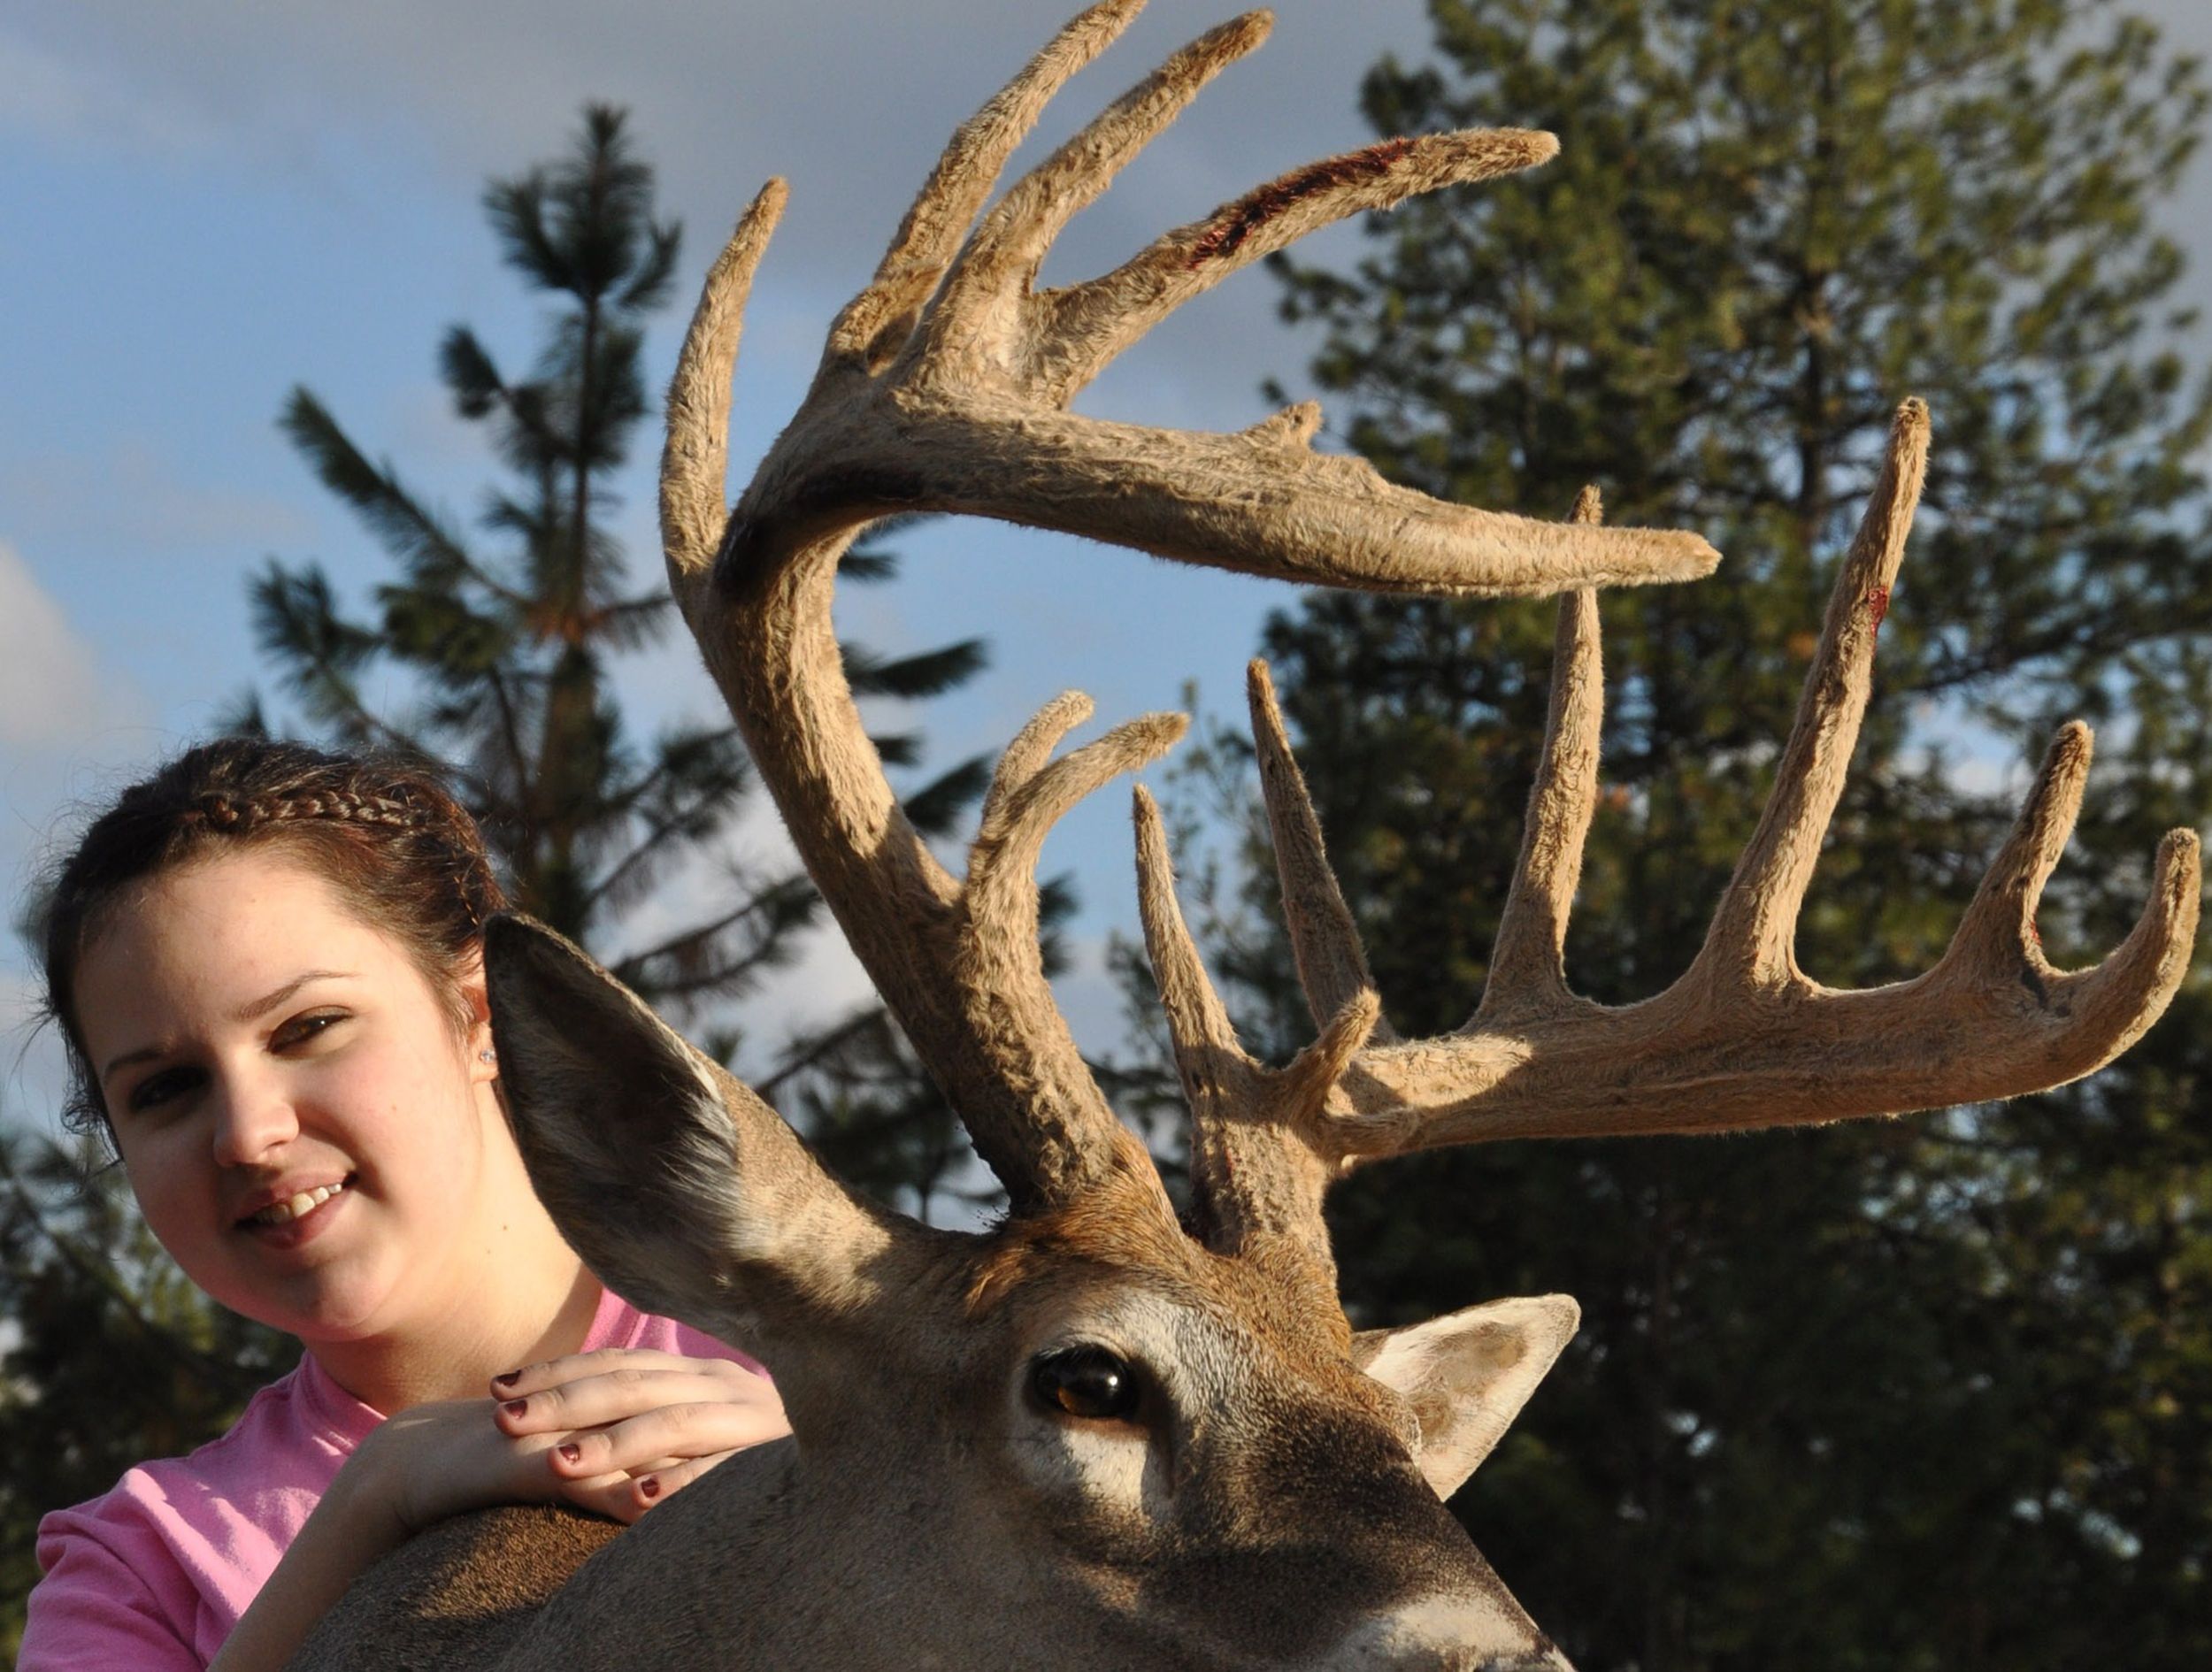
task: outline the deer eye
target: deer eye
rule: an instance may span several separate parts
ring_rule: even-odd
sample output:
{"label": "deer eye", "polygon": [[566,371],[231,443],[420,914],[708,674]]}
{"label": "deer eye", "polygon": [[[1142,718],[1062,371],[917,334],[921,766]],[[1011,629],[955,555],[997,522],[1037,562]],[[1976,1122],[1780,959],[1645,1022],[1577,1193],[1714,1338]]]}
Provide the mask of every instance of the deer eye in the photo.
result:
{"label": "deer eye", "polygon": [[1129,1419],[1139,1404],[1141,1384],[1137,1371],[1127,1361],[1102,1346],[1083,1346],[1041,1354],[1033,1363],[1030,1385],[1034,1397],[1046,1407],[1089,1419]]}

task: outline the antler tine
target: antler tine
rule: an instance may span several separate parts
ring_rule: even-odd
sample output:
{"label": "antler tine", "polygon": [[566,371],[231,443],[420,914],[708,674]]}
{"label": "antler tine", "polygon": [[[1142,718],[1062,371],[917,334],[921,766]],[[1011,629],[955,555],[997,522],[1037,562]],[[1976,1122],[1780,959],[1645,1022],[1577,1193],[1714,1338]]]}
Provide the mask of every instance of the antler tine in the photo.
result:
{"label": "antler tine", "polygon": [[1177,901],[1167,840],[1156,801],[1141,784],[1132,791],[1141,922],[1187,1101],[1195,1118],[1203,1121],[1242,1089],[1241,1079],[1254,1066],[1208,976]]}
{"label": "antler tine", "polygon": [[760,189],[710,269],[680,350],[669,392],[659,492],[665,555],[680,607],[690,591],[693,579],[705,574],[722,538],[728,515],[726,473],[733,375],[753,277],[787,200],[787,185],[773,178]]}
{"label": "antler tine", "polygon": [[2071,835],[2085,786],[2093,753],[2093,734],[2087,725],[2076,720],[2062,726],[2048,746],[2035,782],[2001,849],[1991,863],[1945,955],[1944,963],[1978,971],[2019,961],[2040,974],[2051,973],[2033,920],[2044,888]]}
{"label": "antler tine", "polygon": [[1100,1177],[1111,1162],[1112,1138],[1119,1125],[1082,1060],[1051,993],[1042,964],[1035,868],[1047,833],[1071,808],[1105,782],[1154,760],[1181,737],[1188,723],[1181,714],[1156,714],[1130,722],[1046,766],[1041,756],[1087,700],[1071,693],[1048,707],[1021,734],[995,781],[982,829],[971,849],[954,959],[954,975],[970,999],[985,1064],[997,1081],[1024,1088],[1021,1102],[1011,1109],[995,1101],[961,1111],[979,1154],[1002,1179],[1026,1178],[1039,1200],[1064,1200]]}
{"label": "antler tine", "polygon": [[1191,1164],[1196,1232],[1213,1252],[1271,1260],[1293,1279],[1318,1286],[1325,1312],[1334,1312],[1334,1268],[1322,1209],[1323,1194],[1338,1168],[1334,1133],[1324,1113],[1328,1096],[1377,1026],[1380,1006],[1371,986],[1354,993],[1313,1041],[1282,1070],[1268,1070],[1247,1054],[1207,974],[1175,896],[1171,856],[1157,806],[1141,785],[1133,794],[1141,914],[1147,944],[1193,1126]]}
{"label": "antler tine", "polygon": [[2002,848],[1993,860],[1944,958],[1926,979],[1930,986],[2011,993],[2024,984],[2076,1019],[2051,1085],[2092,1070],[2134,1040],[2156,1016],[2185,976],[2200,908],[2200,864],[2196,833],[2183,829],[2167,833],[2156,853],[2149,897],[2129,936],[2098,964],[2085,971],[2060,972],[2047,960],[2035,924],[2036,905],[2071,832],[2085,785],[2093,742],[2089,726],[2076,720],[2061,728],[2047,749],[2035,784]]}
{"label": "antler tine", "polygon": [[[1562,597],[1558,612],[1546,734],[1527,809],[1518,860],[1493,947],[1488,975],[1473,1023],[1494,1024],[1548,1015],[1575,1002],[1566,986],[1563,965],[1565,935],[1597,793],[1603,694],[1600,621],[1594,592],[1584,588]],[[1594,485],[1583,489],[1571,517],[1577,523],[1595,524],[1602,518],[1601,497]]]}
{"label": "antler tine", "polygon": [[998,93],[957,129],[905,216],[872,282],[841,312],[828,336],[830,356],[872,364],[896,350],[964,240],[1003,166],[1059,88],[1116,41],[1142,9],[1144,0],[1103,0],[1075,17]]}
{"label": "antler tine", "polygon": [[2052,984],[2063,1001],[2071,1001],[2090,1020],[2083,1034],[2098,1041],[2071,1078],[2090,1072],[2133,1042],[2154,1023],[2185,978],[2198,929],[2202,894],[2200,844],[2195,831],[2178,829],[2168,832],[2156,849],[2149,899],[2128,938],[2093,970],[2058,976]]}
{"label": "antler tine", "polygon": [[1068,690],[1039,710],[1002,751],[982,803],[979,824],[979,832],[995,839],[1002,832],[1013,794],[1029,783],[1049,758],[1052,751],[1067,732],[1089,718],[1094,710],[1091,699],[1084,693]]}
{"label": "antler tine", "polygon": [[[967,892],[972,910],[979,914],[1002,893],[1025,894],[1033,917],[1037,906],[1033,881],[1025,890],[1007,888],[1010,879],[1033,866],[1048,830],[1079,801],[1113,778],[1141,768],[1170,749],[1187,730],[1187,716],[1159,712],[1124,723],[1098,740],[997,791],[995,812],[972,847]],[[1033,944],[1024,950],[1033,958],[1037,949]]]}
{"label": "antler tine", "polygon": [[1046,319],[1038,358],[1040,380],[1058,401],[1069,400],[1116,357],[1176,309],[1242,268],[1318,229],[1361,211],[1389,209],[1409,197],[1452,185],[1476,183],[1540,165],[1557,154],[1559,142],[1550,133],[1517,129],[1482,129],[1389,140],[1294,169],[1217,208],[1201,220],[1170,231],[1118,268],[1091,281],[1038,297]]}
{"label": "antler tine", "polygon": [[[1317,1027],[1324,1027],[1357,993],[1375,989],[1361,937],[1327,856],[1317,816],[1290,746],[1266,663],[1256,657],[1248,665],[1248,696],[1262,789],[1278,871],[1284,917],[1302,989]],[[1397,1038],[1386,1022],[1378,1021],[1373,1033],[1379,1043]]]}
{"label": "antler tine", "polygon": [[1264,44],[1273,24],[1269,13],[1252,12],[1210,30],[1174,54],[1147,80],[1127,92],[1010,189],[978,227],[946,281],[927,334],[941,342],[964,343],[989,334],[988,322],[1009,295],[1022,296],[1051,244],[1074,215],[1095,200],[1148,143],[1167,127],[1222,69]]}
{"label": "antler tine", "polygon": [[1872,495],[1832,593],[1820,642],[1763,817],[1717,908],[1694,967],[1724,984],[1747,990],[1802,982],[1793,955],[1797,919],[1826,828],[1840,796],[1869,696],[1878,629],[1905,548],[1925,472],[1930,422],[1924,403],[1910,398],[1898,409]]}

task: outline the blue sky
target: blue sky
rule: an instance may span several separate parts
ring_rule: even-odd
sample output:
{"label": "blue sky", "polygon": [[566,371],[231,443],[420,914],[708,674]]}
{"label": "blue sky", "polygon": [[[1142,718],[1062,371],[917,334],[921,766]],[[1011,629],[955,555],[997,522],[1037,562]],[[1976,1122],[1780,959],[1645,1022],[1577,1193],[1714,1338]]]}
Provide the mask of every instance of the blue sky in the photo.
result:
{"label": "blue sky", "polygon": [[[491,471],[435,384],[433,350],[447,325],[465,320],[514,364],[534,344],[533,311],[497,263],[475,202],[480,185],[562,148],[585,99],[625,103],[687,237],[685,273],[695,276],[746,198],[772,173],[791,179],[794,202],[757,288],[738,383],[737,469],[746,469],[801,395],[830,313],[865,277],[945,134],[1061,21],[1073,0],[759,0],[714,7],[663,0],[12,0],[0,19],[0,872],[12,899],[76,808],[200,732],[256,675],[243,578],[269,556],[321,558],[353,597],[377,575],[381,559],[291,456],[273,422],[292,383],[310,384],[372,452],[391,456],[429,496],[465,518]],[[1057,689],[1091,691],[1105,720],[1178,703],[1187,679],[1230,709],[1261,617],[1287,592],[1045,536],[961,522],[913,539],[902,582],[855,597],[841,617],[850,634],[887,649],[986,633],[995,665],[961,700],[929,709],[933,759],[995,748]],[[1048,278],[1092,272],[1267,175],[1370,137],[1353,106],[1359,71],[1386,49],[1417,55],[1428,33],[1417,0],[1280,0],[1274,42],[1225,76],[1064,241]],[[1270,283],[1249,274],[1166,324],[1084,398],[1091,412],[1186,427],[1236,428],[1263,415],[1262,379],[1297,383],[1306,348],[1275,320]],[[1125,798],[1110,793],[1071,820],[1046,860],[1079,873],[1086,949],[1132,917]],[[1047,143],[1228,8],[1157,0],[1125,43],[1071,88],[1041,136]],[[644,715],[711,711],[715,699],[685,645],[635,662],[626,689]],[[858,978],[827,949],[758,1008],[764,1032],[852,995]],[[2190,294],[2212,303],[2212,168],[2200,168],[2174,225],[2197,254]],[[626,483],[623,523],[641,576],[655,564],[648,444]],[[2200,0],[2137,0],[2183,46],[2212,53],[2212,6]],[[1114,1003],[1087,962],[1063,994],[1092,1043],[1112,1039]],[[0,1111],[37,1115],[50,1103],[50,1060],[35,1049],[0,1093]],[[0,960],[0,1027],[24,1014],[23,961],[12,943]],[[655,380],[665,374],[680,321],[672,316],[649,350]],[[736,838],[747,853],[772,852],[778,835],[764,823]]]}

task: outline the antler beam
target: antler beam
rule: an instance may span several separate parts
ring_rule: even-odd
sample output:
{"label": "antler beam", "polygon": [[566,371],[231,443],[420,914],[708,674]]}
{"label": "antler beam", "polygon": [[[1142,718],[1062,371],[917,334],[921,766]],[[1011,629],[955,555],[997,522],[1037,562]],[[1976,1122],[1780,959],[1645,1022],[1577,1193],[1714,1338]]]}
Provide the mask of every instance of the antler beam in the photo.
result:
{"label": "antler beam", "polygon": [[1075,711],[1057,703],[1008,753],[964,883],[948,874],[899,811],[844,681],[829,610],[837,559],[869,519],[903,510],[960,511],[1064,531],[1179,559],[1292,580],[1389,590],[1502,594],[1701,576],[1717,556],[1694,534],[1551,525],[1447,504],[1386,482],[1363,461],[1313,453],[1317,410],[1297,406],[1238,435],[1204,434],[1105,422],[1068,413],[1065,403],[1154,323],[1226,276],[1319,226],[1438,187],[1485,180],[1546,160],[1556,148],[1551,135],[1505,129],[1388,142],[1293,172],[1157,240],[1111,273],[1056,292],[1033,288],[1039,265],[1059,232],[1220,70],[1265,39],[1265,14],[1238,19],[1187,46],[983,210],[1000,171],[1052,94],[1126,27],[1139,0],[1106,0],[1077,18],[952,137],[871,282],[838,317],[810,393],[731,513],[725,500],[729,387],[747,293],[785,197],[780,181],[762,191],[710,272],[672,387],[661,506],[672,587],[814,878],[889,1006],[1019,1208],[1069,1199],[1118,1162],[1127,1144],[1055,1009],[1035,940],[1033,859],[1045,826],[1081,792],[1166,748],[1181,722],[1155,716],[1048,767],[1042,763]]}
{"label": "antler beam", "polygon": [[[1442,1145],[1525,1137],[1693,1131],[1818,1123],[2020,1095],[2080,1078],[2113,1058],[2160,1016],[2182,978],[2195,937],[2200,886],[2197,838],[2179,829],[2161,842],[2148,903],[2131,934],[2093,970],[2063,973],[2047,963],[2032,924],[2038,899],[2073,826],[2089,762],[2090,732],[2076,722],[2055,739],[2029,799],[1941,961],[1921,978],[1875,990],[1831,991],[1806,978],[1793,958],[1796,918],[1866,709],[1879,619],[1901,560],[1924,469],[1928,414],[1916,400],[1900,409],[1871,501],[1839,577],[1774,789],[1691,969],[1662,995],[1611,1009],[1570,993],[1560,967],[1565,923],[1594,801],[1601,684],[1594,602],[1581,594],[1563,602],[1550,721],[1518,864],[1494,947],[1490,986],[1468,1025],[1438,1039],[1371,1044],[1355,1056],[1324,1111],[1287,1110],[1277,1142],[1310,1151],[1324,1170]],[[1368,976],[1263,675],[1256,667],[1253,716],[1289,918],[1316,1017],[1336,1014]],[[1182,970],[1184,956],[1168,936],[1152,936],[1155,967]],[[1200,1035],[1179,1025],[1179,1049]]]}

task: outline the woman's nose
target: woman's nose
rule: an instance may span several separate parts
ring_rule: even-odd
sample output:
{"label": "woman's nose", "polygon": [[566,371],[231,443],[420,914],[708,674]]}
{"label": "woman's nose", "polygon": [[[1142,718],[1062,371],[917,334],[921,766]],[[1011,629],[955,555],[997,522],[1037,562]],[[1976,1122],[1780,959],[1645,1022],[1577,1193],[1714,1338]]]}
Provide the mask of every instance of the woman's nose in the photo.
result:
{"label": "woman's nose", "polygon": [[300,1128],[289,1095],[269,1076],[224,1077],[217,1089],[216,1124],[213,1137],[215,1160],[223,1166],[250,1165],[259,1162],[296,1137]]}

